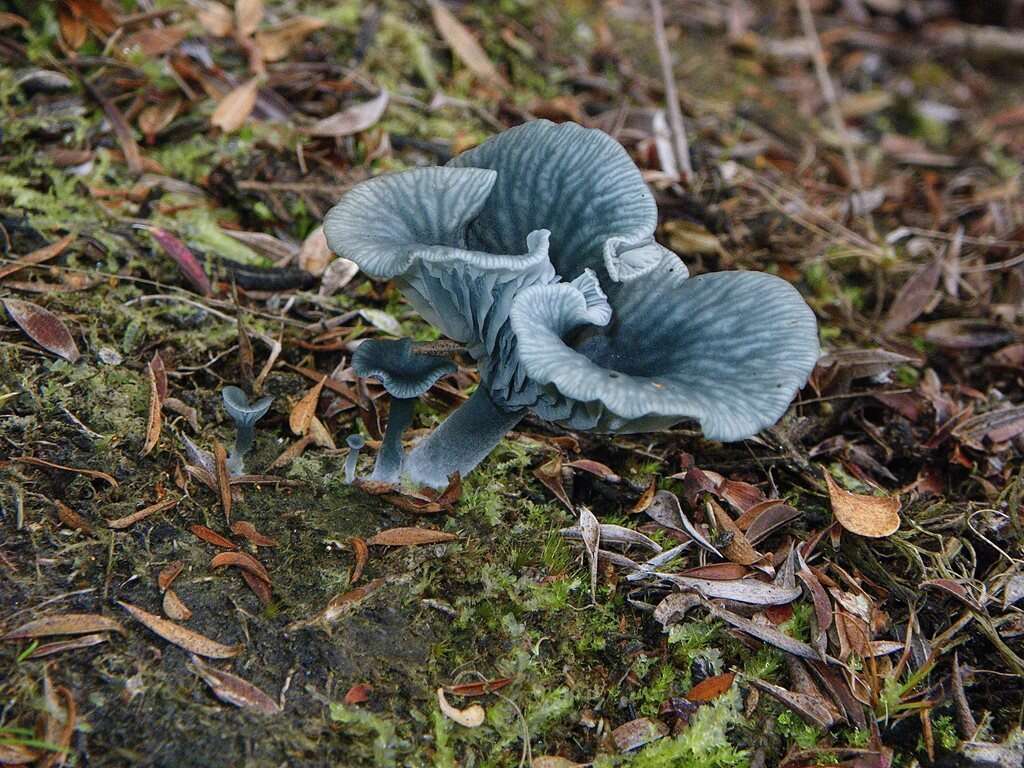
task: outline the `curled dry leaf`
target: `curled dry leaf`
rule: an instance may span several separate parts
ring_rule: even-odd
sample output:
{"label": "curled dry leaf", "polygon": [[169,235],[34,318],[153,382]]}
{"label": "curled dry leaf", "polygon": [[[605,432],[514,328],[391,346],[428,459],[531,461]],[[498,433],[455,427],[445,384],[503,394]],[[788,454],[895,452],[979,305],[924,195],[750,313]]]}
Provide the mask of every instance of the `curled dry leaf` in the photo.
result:
{"label": "curled dry leaf", "polygon": [[568,510],[573,510],[573,506],[564,488],[562,472],[562,460],[560,455],[555,454],[551,459],[532,471],[534,476],[558,498]]}
{"label": "curled dry leaf", "polygon": [[595,515],[586,507],[580,507],[578,526],[583,544],[587,555],[589,567],[589,576],[591,600],[596,604],[597,598],[598,556],[600,545],[601,527]]}
{"label": "curled dry leaf", "polygon": [[80,353],[74,340],[64,323],[59,317],[47,310],[33,303],[14,299],[4,299],[2,302],[10,318],[37,344],[44,349],[63,358],[73,364],[80,358]]}
{"label": "curled dry leaf", "polygon": [[151,364],[146,367],[150,390],[146,433],[142,453],[143,457],[147,455],[157,446],[162,428],[162,399],[160,395],[156,372]]}
{"label": "curled dry leaf", "polygon": [[768,694],[796,713],[807,722],[823,730],[827,730],[835,724],[841,717],[833,704],[821,695],[794,692],[773,684],[757,679],[751,679],[750,684],[759,690]]}
{"label": "curled dry leaf", "polygon": [[353,584],[359,580],[363,573],[369,558],[369,550],[366,541],[360,537],[352,537],[350,541],[355,557],[355,561],[349,583]]}
{"label": "curled dry leaf", "polygon": [[364,683],[352,685],[346,693],[343,700],[346,705],[353,705],[363,703],[369,700],[369,695],[373,689],[371,685]]}
{"label": "curled dry leaf", "polygon": [[230,658],[239,654],[242,649],[242,645],[227,646],[158,616],[147,612],[142,609],[130,604],[119,601],[117,603],[138,621],[156,634],[168,641],[194,654],[211,658]]}
{"label": "curled dry leaf", "polygon": [[827,484],[832,507],[836,520],[848,531],[865,537],[874,538],[889,536],[898,530],[900,526],[899,514],[900,504],[898,497],[885,497],[855,494],[840,488],[827,470],[824,474]]}
{"label": "curled dry leaf", "polygon": [[735,563],[747,566],[760,562],[764,557],[755,550],[745,535],[728,514],[714,499],[707,498],[707,507],[709,516],[713,516],[720,529],[726,532],[730,535],[729,543],[722,548],[722,552],[727,558]]}
{"label": "curled dry leaf", "polygon": [[386,110],[389,102],[389,93],[383,90],[370,101],[355,105],[335,114],[319,120],[306,131],[309,135],[317,137],[339,138],[352,135],[367,130],[378,122]]}
{"label": "curled dry leaf", "polygon": [[173,589],[169,589],[165,591],[162,602],[162,608],[165,614],[171,619],[177,621],[189,621],[192,617],[192,612],[184,602],[179,597]]}
{"label": "curled dry leaf", "polygon": [[264,15],[264,9],[263,0],[236,0],[235,7],[235,24],[238,34],[243,37],[251,35],[254,33],[262,20]]}
{"label": "curled dry leaf", "polygon": [[720,558],[725,559],[721,552],[711,543],[683,512],[678,497],[669,491],[658,491],[654,496],[652,502],[645,511],[650,518],[664,527],[687,533],[698,545]]}
{"label": "curled dry leaf", "polygon": [[99,479],[103,480],[115,488],[120,484],[110,475],[102,471],[67,466],[28,456],[20,456],[12,459],[13,461],[30,464],[36,466],[67,471],[79,474],[95,479]]}
{"label": "curled dry leaf", "polygon": [[819,660],[820,656],[811,646],[795,639],[773,628],[753,622],[725,609],[709,604],[709,609],[712,615],[719,618],[746,633],[795,656],[813,660]]}
{"label": "curled dry leaf", "polygon": [[249,521],[237,521],[231,525],[232,532],[244,538],[257,547],[277,547],[279,543],[275,540],[262,534]]}
{"label": "curled dry leaf", "polygon": [[32,252],[11,263],[0,266],[0,280],[26,267],[43,263],[59,256],[76,238],[75,234],[70,234],[49,245]]}
{"label": "curled dry leaf", "polygon": [[209,686],[216,697],[222,701],[266,715],[275,715],[280,713],[280,707],[268,694],[242,678],[231,673],[220,670],[193,655],[191,660],[196,672]]}
{"label": "curled dry leaf", "polygon": [[264,61],[275,62],[286,58],[292,49],[299,44],[310,34],[326,26],[326,21],[318,18],[306,15],[298,15],[267,28],[256,32],[255,40]]}
{"label": "curled dry leaf", "polygon": [[234,18],[230,8],[214,0],[196,0],[197,18],[207,33],[216,37],[225,37],[230,35],[234,27]]}
{"label": "curled dry leaf", "polygon": [[322,225],[312,231],[303,242],[298,255],[299,268],[318,277],[323,275],[333,257],[332,253],[328,247]]}
{"label": "curled dry leaf", "polygon": [[476,728],[483,724],[486,714],[484,708],[479,704],[475,703],[468,707],[461,710],[453,706],[446,700],[444,688],[439,687],[437,690],[437,695],[439,706],[443,714],[450,719],[463,726],[469,728]]}
{"label": "curled dry leaf", "polygon": [[607,482],[616,483],[621,482],[621,477],[609,467],[603,463],[588,459],[580,459],[564,465],[567,467],[584,471],[589,473]]}
{"label": "curled dry leaf", "polygon": [[238,545],[229,539],[216,532],[204,525],[198,524],[194,524],[190,526],[190,531],[199,538],[215,546],[231,550],[237,549]]}
{"label": "curled dry leaf", "polygon": [[480,79],[492,85],[506,85],[504,80],[482,47],[472,34],[440,0],[430,0],[433,20],[441,36],[460,60]]}
{"label": "curled dry leaf", "polygon": [[289,416],[289,425],[293,433],[299,436],[305,435],[309,428],[315,413],[318,402],[327,377],[325,376],[307,392],[292,409]]}
{"label": "curled dry leaf", "polygon": [[223,445],[218,441],[214,439],[214,459],[217,487],[221,504],[223,509],[226,521],[230,522],[232,506],[232,494],[230,486],[230,476],[227,467],[227,453]]}
{"label": "curled dry leaf", "polygon": [[617,748],[622,752],[627,752],[635,750],[651,742],[666,736],[669,732],[668,727],[662,722],[644,717],[627,722],[612,731],[612,738]]}
{"label": "curled dry leaf", "polygon": [[176,262],[181,272],[192,285],[201,293],[208,296],[212,293],[212,287],[202,265],[188,247],[179,239],[168,231],[158,227],[148,227],[149,233],[165,253]]}
{"label": "curled dry leaf", "polygon": [[318,292],[320,296],[330,296],[343,288],[351,282],[358,273],[358,265],[349,259],[339,256],[329,263],[323,274]]}
{"label": "curled dry leaf", "polygon": [[492,680],[478,681],[467,683],[452,685],[447,688],[448,693],[465,697],[474,697],[488,694],[505,687],[514,680],[510,677],[505,677]]}
{"label": "curled dry leaf", "polygon": [[230,551],[217,554],[211,561],[211,568],[218,569],[224,567],[233,566],[241,568],[249,572],[269,584],[271,581],[270,576],[265,567],[257,560],[247,553],[235,551]]}
{"label": "curled dry leaf", "polygon": [[86,534],[91,534],[93,531],[92,527],[84,517],[59,500],[52,501],[57,508],[58,518],[62,524]]}
{"label": "curled dry leaf", "polygon": [[372,546],[413,546],[438,543],[456,540],[458,536],[448,532],[412,527],[400,527],[379,532],[365,542]]}
{"label": "curled dry leaf", "polygon": [[241,128],[249,117],[256,104],[259,86],[258,78],[253,78],[227,93],[219,102],[211,118],[212,125],[227,133],[232,133]]}
{"label": "curled dry leaf", "polygon": [[181,560],[176,560],[167,564],[160,572],[157,579],[158,586],[162,592],[167,590],[184,569],[184,562]]}
{"label": "curled dry leaf", "polygon": [[177,504],[179,500],[175,498],[167,498],[162,500],[121,518],[107,521],[107,526],[112,529],[124,529],[156,513],[160,512],[173,508]]}
{"label": "curled dry leaf", "polygon": [[263,605],[269,605],[272,597],[270,584],[247,570],[241,570],[242,577],[250,589],[257,597]]}
{"label": "curled dry leaf", "polygon": [[693,702],[709,702],[725,693],[732,685],[736,675],[732,671],[707,678],[691,688],[686,694],[686,698]]}
{"label": "curled dry leaf", "polygon": [[[105,633],[83,635],[72,639],[53,642],[40,645],[30,654],[29,658],[40,658],[72,650],[76,650],[101,644],[109,640],[109,634]],[[0,765],[4,764],[0,758]]]}
{"label": "curled dry leaf", "polygon": [[13,640],[60,635],[78,635],[114,631],[124,634],[125,630],[121,624],[115,620],[98,614],[71,613],[41,617],[24,624],[2,636],[0,640]]}

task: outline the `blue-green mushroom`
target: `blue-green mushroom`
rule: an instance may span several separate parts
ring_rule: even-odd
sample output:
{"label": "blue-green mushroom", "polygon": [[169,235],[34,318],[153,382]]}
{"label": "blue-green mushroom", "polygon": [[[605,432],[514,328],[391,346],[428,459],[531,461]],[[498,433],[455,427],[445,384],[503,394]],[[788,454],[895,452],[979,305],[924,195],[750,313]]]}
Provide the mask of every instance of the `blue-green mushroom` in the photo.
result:
{"label": "blue-green mushroom", "polygon": [[255,425],[267,412],[273,401],[272,396],[265,396],[251,403],[245,392],[237,386],[227,386],[222,391],[222,399],[225,410],[236,426],[236,435],[234,447],[227,459],[226,465],[231,475],[241,475],[244,471],[244,457],[251,449],[254,443]]}
{"label": "blue-green mushroom", "polygon": [[469,473],[528,412],[571,429],[615,433],[655,431],[686,420],[697,420],[708,438],[729,441],[744,439],[777,422],[807,379],[819,355],[816,319],[794,287],[778,277],[758,272],[721,272],[690,278],[680,258],[654,241],[658,213],[653,197],[626,151],[608,135],[575,124],[534,121],[504,132],[439,167],[427,167],[382,176],[357,184],[328,214],[323,227],[330,247],[374,278],[393,280],[411,304],[446,336],[464,344],[478,366],[481,383],[471,398],[410,452],[401,465],[401,476],[416,484],[443,488],[452,472]]}

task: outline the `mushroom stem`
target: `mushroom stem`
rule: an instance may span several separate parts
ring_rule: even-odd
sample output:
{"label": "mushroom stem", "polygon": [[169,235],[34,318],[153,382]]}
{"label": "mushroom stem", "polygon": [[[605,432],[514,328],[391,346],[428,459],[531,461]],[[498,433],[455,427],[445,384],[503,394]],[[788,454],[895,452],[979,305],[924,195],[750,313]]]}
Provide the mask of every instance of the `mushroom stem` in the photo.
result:
{"label": "mushroom stem", "polygon": [[388,421],[384,437],[378,452],[371,480],[383,483],[395,484],[399,482],[403,462],[402,435],[412,421],[416,398],[402,398],[392,397]]}
{"label": "mushroom stem", "polygon": [[494,404],[485,388],[480,386],[467,402],[454,411],[436,430],[417,445],[405,460],[404,473],[414,483],[440,489],[446,486],[450,475],[457,471],[464,477],[480,463],[497,445],[505,435],[527,414],[525,409],[510,411],[503,410]]}
{"label": "mushroom stem", "polygon": [[365,439],[360,435],[354,434],[345,439],[350,450],[344,465],[345,480],[346,484],[351,484],[355,481],[359,454],[365,443]]}
{"label": "mushroom stem", "polygon": [[255,424],[247,424],[236,422],[236,428],[235,445],[227,460],[227,467],[230,474],[235,475],[242,474],[244,467],[243,458],[251,449],[254,443],[255,428]]}

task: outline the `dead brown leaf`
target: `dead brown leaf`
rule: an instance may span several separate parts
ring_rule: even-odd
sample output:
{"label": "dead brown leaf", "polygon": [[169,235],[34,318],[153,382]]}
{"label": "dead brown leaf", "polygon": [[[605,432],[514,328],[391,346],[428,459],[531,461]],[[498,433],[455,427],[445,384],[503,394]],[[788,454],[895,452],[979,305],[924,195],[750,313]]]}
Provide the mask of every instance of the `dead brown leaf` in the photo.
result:
{"label": "dead brown leaf", "polygon": [[323,227],[319,226],[308,235],[303,242],[298,255],[299,268],[319,277],[323,275],[334,256],[328,247]]}
{"label": "dead brown leaf", "polygon": [[187,621],[191,619],[193,614],[190,608],[184,603],[173,589],[167,589],[164,593],[162,604],[162,608],[166,616],[171,619],[177,621]]}
{"label": "dead brown leaf", "polygon": [[9,264],[0,266],[0,280],[26,267],[40,264],[57,257],[76,239],[76,235],[70,234],[53,243],[34,251]]}
{"label": "dead brown leaf", "polygon": [[142,509],[121,518],[107,521],[107,527],[118,530],[127,528],[136,523],[156,513],[170,509],[176,506],[179,500],[175,498],[167,498],[150,505]]}
{"label": "dead brown leaf", "polygon": [[137,620],[153,632],[168,641],[194,654],[211,658],[230,658],[240,654],[243,645],[226,646],[200,634],[130,604],[118,600],[118,604]]}
{"label": "dead brown leaf", "polygon": [[69,613],[42,617],[28,622],[2,636],[0,640],[12,640],[59,635],[77,635],[101,632],[115,631],[124,634],[124,627],[116,620],[97,614]]}
{"label": "dead brown leaf", "polygon": [[57,508],[58,519],[65,525],[71,528],[90,535],[94,531],[88,521],[78,513],[62,502],[58,500],[52,501]]}
{"label": "dead brown leaf", "polygon": [[361,577],[369,558],[369,550],[366,541],[360,537],[353,537],[349,540],[355,556],[355,563],[351,574],[349,584],[355,584]]}
{"label": "dead brown leaf", "polygon": [[294,47],[300,44],[309,34],[326,26],[326,22],[321,19],[306,15],[298,15],[267,28],[256,32],[255,39],[264,61],[273,62],[285,59]]}
{"label": "dead brown leaf", "polygon": [[162,427],[162,404],[155,372],[153,366],[149,364],[147,371],[150,389],[146,434],[142,452],[143,457],[147,455],[155,448],[159,440]]}
{"label": "dead brown leaf", "polygon": [[612,731],[612,739],[620,752],[627,752],[635,750],[651,742],[668,735],[669,731],[668,727],[660,721],[644,717],[627,722]]}
{"label": "dead brown leaf", "polygon": [[508,85],[494,65],[485,51],[473,35],[440,0],[431,0],[430,4],[434,23],[442,37],[456,55],[470,71],[482,80],[492,85],[503,86]]}
{"label": "dead brown leaf", "polygon": [[211,118],[211,124],[226,133],[232,133],[238,130],[246,122],[255,106],[259,88],[259,82],[258,78],[253,78],[237,87],[224,96],[217,105]]}
{"label": "dead brown leaf", "polygon": [[[40,658],[64,652],[98,645],[108,641],[110,636],[106,633],[84,635],[71,639],[57,641],[40,645],[30,654],[29,658]],[[0,765],[5,764],[0,758]]]}
{"label": "dead brown leaf", "polygon": [[898,497],[884,497],[855,494],[840,488],[829,472],[825,471],[825,477],[835,517],[845,530],[865,537],[876,538],[889,536],[900,528],[899,508],[900,504]]}
{"label": "dead brown leaf", "polygon": [[736,675],[732,671],[707,678],[691,688],[684,696],[692,702],[708,702],[717,698],[726,692],[732,685]]}
{"label": "dead brown leaf", "polygon": [[199,538],[215,546],[231,550],[237,549],[238,545],[229,539],[216,532],[204,525],[198,524],[194,524],[190,526],[191,532]]}
{"label": "dead brown leaf", "polygon": [[264,16],[264,9],[263,0],[236,0],[235,7],[235,25],[239,35],[245,37],[252,35],[258,27]]}
{"label": "dead brown leaf", "polygon": [[176,560],[167,564],[160,572],[157,579],[158,586],[162,592],[167,590],[184,569],[184,562],[181,560]]}
{"label": "dead brown leaf", "polygon": [[232,532],[244,538],[257,547],[277,547],[279,543],[275,540],[262,534],[249,521],[237,521],[231,525]]}
{"label": "dead brown leaf", "polygon": [[80,358],[80,353],[74,340],[63,321],[56,315],[38,305],[28,302],[10,298],[1,300],[9,316],[34,342],[44,349],[63,358],[73,364]]}
{"label": "dead brown leaf", "polygon": [[332,138],[339,138],[356,134],[366,130],[374,125],[380,120],[387,108],[390,98],[387,91],[383,90],[371,100],[353,106],[318,121],[306,131],[310,136]]}
{"label": "dead brown leaf", "polygon": [[225,37],[230,36],[234,28],[234,16],[228,7],[214,0],[196,0],[197,12],[197,18],[207,33],[217,37]]}
{"label": "dead brown leaf", "polygon": [[231,673],[217,669],[193,655],[191,660],[197,673],[209,686],[216,697],[224,702],[265,715],[275,715],[280,713],[280,707],[268,694],[242,678]]}
{"label": "dead brown leaf", "polygon": [[271,581],[270,576],[263,564],[247,553],[235,551],[218,553],[211,561],[211,567],[215,569],[231,566],[235,566],[243,569],[251,573],[270,585]]}
{"label": "dead brown leaf", "polygon": [[118,482],[110,475],[100,471],[66,466],[29,456],[14,457],[13,461],[20,462],[42,467],[72,472],[96,479],[102,479],[113,487],[118,487]]}
{"label": "dead brown leaf", "polygon": [[370,538],[366,543],[372,546],[413,546],[438,543],[456,540],[458,536],[448,532],[412,527],[400,527],[382,531]]}
{"label": "dead brown leaf", "polygon": [[214,457],[217,486],[220,500],[224,513],[226,522],[230,522],[232,506],[232,494],[230,484],[230,476],[227,467],[227,454],[223,445],[218,441],[214,439]]}
{"label": "dead brown leaf", "polygon": [[325,376],[305,394],[292,409],[289,416],[289,425],[293,433],[299,436],[305,435],[308,431],[316,410],[320,395],[327,377]]}

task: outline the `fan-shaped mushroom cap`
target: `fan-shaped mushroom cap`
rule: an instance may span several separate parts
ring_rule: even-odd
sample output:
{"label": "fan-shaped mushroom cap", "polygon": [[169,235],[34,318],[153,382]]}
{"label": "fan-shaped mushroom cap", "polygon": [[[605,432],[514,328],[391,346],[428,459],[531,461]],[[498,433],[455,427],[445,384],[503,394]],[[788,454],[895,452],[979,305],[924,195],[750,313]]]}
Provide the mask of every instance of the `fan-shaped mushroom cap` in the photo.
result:
{"label": "fan-shaped mushroom cap", "polygon": [[243,390],[235,386],[227,386],[222,391],[222,398],[225,410],[238,427],[250,427],[260,420],[267,412],[273,401],[273,397],[265,396],[251,403]]}
{"label": "fan-shaped mushroom cap", "polygon": [[355,371],[360,377],[378,379],[393,397],[401,399],[417,398],[428,390],[438,379],[457,370],[457,366],[451,361],[442,357],[414,352],[410,339],[394,340],[368,340],[361,343],[353,355],[352,364]]}
{"label": "fan-shaped mushroom cap", "polygon": [[685,279],[674,259],[664,261],[646,281],[615,285],[608,292],[613,311],[611,322],[601,328],[589,323],[580,292],[565,284],[531,287],[518,295],[511,313],[520,361],[531,379],[558,393],[573,405],[570,411],[537,414],[575,428],[612,432],[654,431],[688,418],[698,419],[707,438],[729,441],[748,437],[779,420],[815,365],[819,352],[815,316],[794,288],[780,278],[757,272],[721,272]]}

